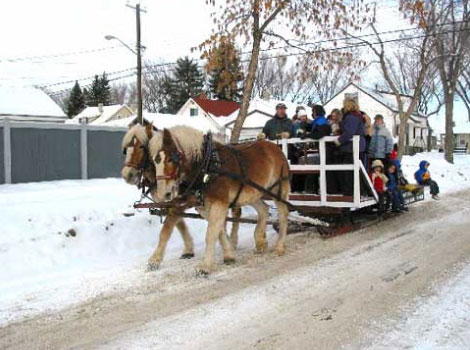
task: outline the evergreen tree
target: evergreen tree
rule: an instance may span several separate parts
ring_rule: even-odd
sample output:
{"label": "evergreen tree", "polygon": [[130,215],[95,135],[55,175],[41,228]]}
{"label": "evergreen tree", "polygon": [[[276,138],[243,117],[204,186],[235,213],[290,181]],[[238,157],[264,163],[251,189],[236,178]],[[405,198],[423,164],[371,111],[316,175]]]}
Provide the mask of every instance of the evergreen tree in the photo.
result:
{"label": "evergreen tree", "polygon": [[94,79],[90,88],[86,93],[87,99],[87,105],[92,106],[97,106],[101,103],[106,106],[111,104],[112,101],[111,96],[111,88],[105,71],[101,76],[95,75]]}
{"label": "evergreen tree", "polygon": [[198,68],[197,63],[187,57],[178,59],[176,67],[172,77],[165,77],[163,84],[163,90],[168,97],[166,112],[171,113],[176,113],[190,97],[195,97],[203,92],[204,80],[203,74]]}
{"label": "evergreen tree", "polygon": [[221,100],[238,101],[241,99],[241,82],[243,79],[240,62],[240,53],[235,47],[234,43],[229,39],[225,39],[220,41],[217,47],[210,51],[206,68],[209,75],[209,89],[213,96]]}
{"label": "evergreen tree", "polygon": [[85,104],[85,98],[83,93],[77,80],[76,82],[70,93],[66,106],[66,113],[69,118],[71,118],[77,115],[86,107]]}

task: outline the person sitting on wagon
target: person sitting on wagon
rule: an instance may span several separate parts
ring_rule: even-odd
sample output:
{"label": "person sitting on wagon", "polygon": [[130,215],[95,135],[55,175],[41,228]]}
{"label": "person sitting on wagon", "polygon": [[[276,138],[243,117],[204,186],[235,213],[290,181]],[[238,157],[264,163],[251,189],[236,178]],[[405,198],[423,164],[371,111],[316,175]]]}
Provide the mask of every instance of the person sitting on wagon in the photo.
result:
{"label": "person sitting on wagon", "polygon": [[370,142],[369,147],[369,156],[371,160],[380,159],[387,167],[393,148],[393,139],[390,132],[385,125],[383,116],[381,114],[377,114],[374,118],[373,131]]}
{"label": "person sitting on wagon", "polygon": [[425,186],[430,186],[430,192],[432,196],[433,199],[437,200],[439,199],[438,195],[440,191],[439,192],[439,187],[437,183],[433,180],[432,181],[430,173],[428,170],[429,165],[430,167],[430,163],[424,160],[419,163],[419,168],[415,173],[414,175],[416,180],[418,184]]}
{"label": "person sitting on wagon", "polygon": [[403,196],[401,191],[399,188],[399,177],[398,170],[395,164],[389,164],[387,170],[386,175],[388,179],[387,188],[387,202],[386,207],[388,211],[391,202],[392,211],[398,213],[404,211],[408,211],[408,209],[405,205]]}
{"label": "person sitting on wagon", "polygon": [[372,171],[369,175],[374,188],[377,193],[378,197],[378,213],[383,214],[385,210],[384,206],[385,198],[387,187],[386,187],[388,180],[387,176],[383,172],[383,164],[381,160],[376,160],[372,162]]}

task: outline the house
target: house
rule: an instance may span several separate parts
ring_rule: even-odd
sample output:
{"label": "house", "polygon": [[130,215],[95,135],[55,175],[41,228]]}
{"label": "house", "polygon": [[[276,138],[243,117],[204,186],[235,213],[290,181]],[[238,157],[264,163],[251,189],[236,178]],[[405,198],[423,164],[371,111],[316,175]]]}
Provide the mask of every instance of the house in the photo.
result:
{"label": "house", "polygon": [[196,117],[201,116],[208,120],[216,129],[217,127],[219,133],[225,133],[225,126],[224,128],[225,119],[238,111],[240,106],[237,102],[220,100],[211,100],[201,96],[199,97],[189,98],[188,100],[180,109],[176,114],[181,116]]}
{"label": "house", "polygon": [[83,124],[100,125],[104,125],[111,121],[126,118],[135,115],[132,109],[131,109],[126,105],[116,105],[104,106],[101,104],[95,107],[87,107],[79,114],[71,119],[67,120],[67,124]]}
{"label": "house", "polygon": [[[372,118],[377,114],[383,115],[386,126],[390,131],[395,139],[398,137],[398,133],[400,122],[398,108],[394,94],[382,91],[378,91],[364,87],[354,83],[350,83],[340,91],[324,105],[325,110],[329,113],[335,108],[341,108],[345,98],[353,98],[357,99],[361,109],[365,112]],[[406,144],[411,147],[418,149],[425,149],[427,144],[429,128],[427,122],[427,118],[417,113],[413,113],[408,120],[408,130]],[[410,102],[405,96],[405,105]]]}
{"label": "house", "polygon": [[[255,139],[262,130],[267,121],[268,121],[274,116],[277,104],[283,102],[287,107],[287,113],[288,117],[292,117],[295,113],[296,107],[301,106],[305,108],[307,112],[307,115],[311,116],[311,108],[305,105],[298,104],[293,102],[280,101],[276,100],[271,100],[254,99],[250,103],[246,119],[245,120],[240,135],[240,140]],[[225,119],[225,126],[229,135],[232,132],[238,112],[238,111]],[[222,119],[219,118],[218,121]]]}
{"label": "house", "polygon": [[7,118],[10,120],[25,122],[43,122],[64,123],[67,118],[65,114],[59,106],[42,90],[32,87],[24,87],[0,86],[0,121]]}
{"label": "house", "polygon": [[[470,122],[468,118],[467,114],[454,114],[454,125],[453,129],[454,137],[454,148],[457,150],[466,151],[468,146],[470,143]],[[443,126],[440,134],[441,138],[441,148],[443,149],[445,146],[445,133]],[[445,125],[443,119],[441,125]]]}

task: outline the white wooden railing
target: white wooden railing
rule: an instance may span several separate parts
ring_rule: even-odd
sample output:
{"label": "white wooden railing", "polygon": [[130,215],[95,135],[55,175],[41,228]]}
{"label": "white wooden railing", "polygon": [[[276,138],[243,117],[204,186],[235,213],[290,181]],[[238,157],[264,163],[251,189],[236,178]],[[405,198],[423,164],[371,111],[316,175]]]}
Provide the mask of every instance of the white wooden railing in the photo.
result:
{"label": "white wooden railing", "polygon": [[[353,164],[326,164],[326,143],[329,142],[331,143],[337,140],[338,136],[326,136],[319,140],[294,138],[271,141],[280,145],[287,159],[288,153],[288,144],[319,143],[319,148],[320,164],[308,164],[302,165],[294,164],[290,165],[290,170],[299,170],[306,171],[319,172],[320,200],[315,203],[297,203],[302,205],[359,208],[374,204],[378,201],[378,196],[370,180],[366,170],[360,158],[360,136],[355,135],[352,140],[353,142]],[[326,171],[336,171],[353,171],[354,184],[353,193],[353,202],[348,202],[328,201],[327,188],[327,182]],[[366,180],[373,197],[361,201],[360,186],[360,177],[361,171]]]}

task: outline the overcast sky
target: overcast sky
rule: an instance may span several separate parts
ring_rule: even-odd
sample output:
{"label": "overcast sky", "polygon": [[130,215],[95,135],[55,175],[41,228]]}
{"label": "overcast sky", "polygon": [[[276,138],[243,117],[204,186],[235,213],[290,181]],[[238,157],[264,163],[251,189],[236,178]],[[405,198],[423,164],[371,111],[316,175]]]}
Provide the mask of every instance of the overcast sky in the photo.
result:
{"label": "overcast sky", "polygon": [[[135,46],[135,11],[127,7],[126,3],[135,4],[135,0],[14,0],[10,1],[2,0],[0,4],[0,84],[8,86],[25,86],[35,84],[46,84],[78,79],[105,71],[110,72],[123,70],[135,67],[135,56],[117,42],[104,40],[104,36],[110,34],[118,37],[131,46]],[[198,53],[191,53],[190,49],[203,41],[211,33],[212,23],[210,17],[211,7],[206,5],[204,0],[141,0],[142,6],[148,12],[142,14],[142,43],[147,47],[144,58],[162,62],[171,62],[184,55],[198,57]],[[381,31],[411,27],[398,13],[395,0],[385,1],[377,8],[377,28]],[[28,57],[68,53],[95,49],[105,49],[101,51],[55,57],[29,59]],[[51,88],[56,91],[69,85],[59,85]],[[111,77],[126,74],[120,73]],[[373,85],[369,81],[364,84]],[[369,76],[367,80],[375,79]],[[459,112],[462,106],[458,105]]]}

